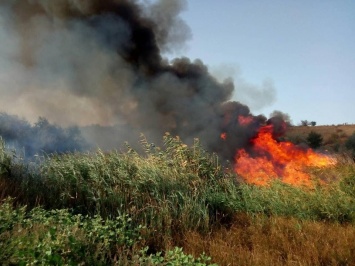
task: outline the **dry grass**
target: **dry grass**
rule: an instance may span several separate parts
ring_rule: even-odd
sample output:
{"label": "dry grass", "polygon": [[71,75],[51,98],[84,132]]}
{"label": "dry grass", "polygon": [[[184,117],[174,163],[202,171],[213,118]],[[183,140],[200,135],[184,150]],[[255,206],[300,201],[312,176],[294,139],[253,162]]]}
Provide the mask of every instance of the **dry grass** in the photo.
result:
{"label": "dry grass", "polygon": [[186,252],[193,254],[199,254],[204,251],[213,258],[214,262],[220,265],[355,265],[355,227],[352,225],[342,225],[335,223],[331,223],[308,221],[303,221],[292,218],[257,216],[252,217],[245,214],[237,214],[233,224],[229,229],[221,228],[216,230],[208,236],[202,236],[196,233],[192,232],[186,235],[183,245]]}
{"label": "dry grass", "polygon": [[288,128],[287,133],[286,131],[286,136],[291,137],[298,136],[305,139],[311,131],[317,132],[323,136],[323,140],[326,141],[330,139],[334,134],[338,135],[343,142],[344,140],[355,132],[355,125],[333,125],[331,126],[295,126]]}

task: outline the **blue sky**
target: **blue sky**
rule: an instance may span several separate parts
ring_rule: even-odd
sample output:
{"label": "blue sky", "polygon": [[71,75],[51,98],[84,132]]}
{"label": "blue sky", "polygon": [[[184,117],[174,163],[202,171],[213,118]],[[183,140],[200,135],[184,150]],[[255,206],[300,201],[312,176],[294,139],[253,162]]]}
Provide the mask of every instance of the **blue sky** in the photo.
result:
{"label": "blue sky", "polygon": [[267,116],[275,109],[289,114],[294,124],[299,124],[301,120],[316,121],[318,125],[325,124],[355,123],[355,1],[325,0],[271,1],[189,0],[187,9],[180,15],[191,29],[192,37],[185,48],[174,55],[201,59],[218,76],[232,76],[235,81],[236,90],[234,98],[248,105],[254,114],[263,114]]}

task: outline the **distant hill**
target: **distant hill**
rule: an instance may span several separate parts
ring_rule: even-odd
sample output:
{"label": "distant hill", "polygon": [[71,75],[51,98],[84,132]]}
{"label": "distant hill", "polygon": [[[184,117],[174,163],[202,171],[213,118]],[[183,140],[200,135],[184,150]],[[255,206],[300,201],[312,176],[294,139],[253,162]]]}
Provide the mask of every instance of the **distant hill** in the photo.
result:
{"label": "distant hill", "polygon": [[312,126],[292,126],[287,129],[285,138],[295,143],[299,143],[306,142],[307,137],[310,132],[313,131],[322,135],[323,139],[323,145],[327,147],[335,147],[335,145],[342,146],[347,139],[355,132],[355,124],[346,125],[342,125]]}

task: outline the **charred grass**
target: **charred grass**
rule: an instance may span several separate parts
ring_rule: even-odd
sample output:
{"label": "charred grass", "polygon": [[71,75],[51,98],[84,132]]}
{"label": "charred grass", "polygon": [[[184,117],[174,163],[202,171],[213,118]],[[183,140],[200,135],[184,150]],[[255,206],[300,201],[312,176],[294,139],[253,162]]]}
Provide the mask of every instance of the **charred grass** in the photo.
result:
{"label": "charred grass", "polygon": [[[354,265],[355,209],[355,165],[351,160],[339,159],[337,164],[326,169],[309,169],[310,174],[314,177],[314,188],[293,187],[276,181],[268,186],[260,187],[242,183],[238,177],[220,164],[217,156],[204,152],[197,139],[190,148],[178,139],[165,135],[163,148],[155,147],[142,138],[143,153],[139,154],[127,145],[127,153],[114,152],[76,153],[39,157],[32,161],[25,161],[5,149],[4,143],[0,144],[0,198],[9,204],[7,197],[13,198],[7,208],[9,227],[4,227],[0,235],[0,248],[19,246],[14,243],[6,243],[4,239],[10,238],[38,249],[24,249],[31,257],[16,257],[19,264],[22,259],[27,263],[39,258],[68,263],[80,263],[83,256],[91,259],[90,263],[107,264],[165,265],[169,262],[182,265],[205,265],[210,263],[209,258],[221,265]],[[49,226],[29,226],[15,219],[22,215],[33,219],[32,209],[41,208],[40,212]],[[53,217],[64,211],[66,217],[58,225]],[[130,227],[122,226],[116,222],[124,217],[129,219]],[[128,244],[114,241],[128,235]],[[42,248],[49,243],[54,245],[52,251]],[[7,265],[15,262],[3,259],[2,263]],[[7,250],[10,257],[14,250]],[[103,254],[95,257],[87,254]],[[23,235],[16,228],[22,228]],[[18,235],[25,240],[16,239]],[[183,251],[175,246],[184,247]],[[192,253],[193,257],[183,252]],[[83,243],[91,243],[90,247]]]}

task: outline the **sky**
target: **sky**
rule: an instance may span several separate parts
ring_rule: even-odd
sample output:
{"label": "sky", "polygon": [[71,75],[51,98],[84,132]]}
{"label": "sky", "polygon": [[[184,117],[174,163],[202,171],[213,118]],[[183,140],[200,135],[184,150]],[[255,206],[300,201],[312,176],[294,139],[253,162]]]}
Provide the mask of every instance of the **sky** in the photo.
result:
{"label": "sky", "polygon": [[355,1],[337,0],[260,1],[208,0],[188,0],[187,9],[180,14],[191,30],[191,37],[183,49],[173,53],[168,56],[185,56],[191,59],[201,59],[218,78],[233,77],[235,85],[234,99],[248,105],[254,115],[263,114],[268,117],[272,111],[278,110],[290,115],[293,124],[298,125],[303,120],[316,121],[318,125],[327,125],[347,123],[355,123]]}

